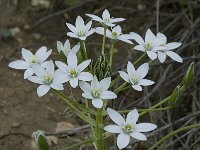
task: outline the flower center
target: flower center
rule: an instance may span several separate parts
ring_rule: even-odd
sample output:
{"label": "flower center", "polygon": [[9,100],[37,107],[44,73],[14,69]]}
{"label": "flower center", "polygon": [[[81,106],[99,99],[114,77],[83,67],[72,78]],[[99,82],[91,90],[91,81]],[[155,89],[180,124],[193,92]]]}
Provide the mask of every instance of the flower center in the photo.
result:
{"label": "flower center", "polygon": [[74,69],[69,72],[69,73],[73,78],[77,76],[77,71]]}
{"label": "flower center", "polygon": [[31,65],[32,64],[35,64],[39,62],[37,61],[36,57],[32,57],[30,60]]}
{"label": "flower center", "polygon": [[146,49],[149,50],[151,50],[152,46],[152,43],[150,42],[149,41],[146,45]]}
{"label": "flower center", "polygon": [[133,84],[137,84],[138,83],[138,79],[136,75],[133,75],[131,78],[132,85]]}
{"label": "flower center", "polygon": [[92,93],[95,98],[99,97],[100,93],[100,89],[94,89]]}
{"label": "flower center", "polygon": [[44,77],[44,83],[48,85],[52,83],[53,82],[53,78],[48,74],[47,73]]}
{"label": "flower center", "polygon": [[129,133],[133,131],[133,128],[131,124],[128,124],[123,127],[123,128],[126,133]]}
{"label": "flower center", "polygon": [[80,30],[78,33],[79,38],[80,37],[85,36],[85,31],[84,30]]}
{"label": "flower center", "polygon": [[112,35],[115,39],[117,37],[117,33],[116,32],[112,32]]}
{"label": "flower center", "polygon": [[110,18],[104,18],[104,22],[110,22]]}

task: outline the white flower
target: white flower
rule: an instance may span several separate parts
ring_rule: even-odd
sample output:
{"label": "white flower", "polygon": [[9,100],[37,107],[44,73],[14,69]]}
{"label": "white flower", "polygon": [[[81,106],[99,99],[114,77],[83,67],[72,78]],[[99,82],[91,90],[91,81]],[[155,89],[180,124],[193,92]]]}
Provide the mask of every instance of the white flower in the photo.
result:
{"label": "white flower", "polygon": [[36,75],[37,76],[32,76],[28,77],[28,81],[29,80],[35,83],[41,84],[37,89],[37,93],[39,97],[43,96],[44,95],[52,88],[56,90],[62,90],[64,89],[62,83],[66,82],[65,81],[65,79],[63,75],[61,75],[59,70],[57,70],[55,71],[54,65],[52,61],[48,61],[48,63],[46,65],[46,69],[39,65],[35,65],[33,68],[33,70]]}
{"label": "white flower", "polygon": [[81,72],[90,64],[91,60],[90,59],[85,61],[78,65],[77,64],[78,62],[76,54],[72,52],[70,52],[67,57],[67,66],[65,63],[58,61],[55,62],[58,67],[62,72],[65,76],[65,80],[66,82],[69,81],[71,86],[74,88],[78,86],[78,82],[79,80],[84,81],[91,81],[93,77],[91,73],[87,72]]}
{"label": "white flower", "polygon": [[125,119],[117,112],[114,110],[110,108],[107,108],[107,112],[109,116],[117,125],[109,125],[103,128],[108,132],[113,133],[117,133],[119,134],[117,138],[117,145],[119,149],[123,149],[124,148],[128,145],[130,141],[130,137],[132,137],[138,140],[146,141],[147,140],[146,136],[142,133],[140,132],[148,132],[153,130],[157,128],[157,125],[150,123],[142,123],[136,124],[137,120],[138,122],[139,115],[138,111],[135,109],[130,112],[127,114],[127,118]]}
{"label": "white flower", "polygon": [[80,47],[80,44],[79,43],[72,48],[71,50],[70,45],[70,44],[69,40],[66,40],[64,44],[64,45],[59,41],[57,41],[57,48],[59,53],[62,51],[65,55],[67,58],[68,53],[72,51],[72,52],[77,53]]}
{"label": "white flower", "polygon": [[91,14],[85,14],[88,16],[92,18],[92,20],[94,20],[101,23],[101,24],[112,27],[116,25],[114,23],[120,22],[126,20],[123,18],[116,18],[110,17],[110,14],[108,10],[106,9],[105,9],[102,15],[102,18],[99,17],[95,15]]}
{"label": "white flower", "polygon": [[91,28],[92,22],[93,21],[89,21],[85,26],[85,24],[83,20],[82,17],[78,16],[76,19],[75,26],[69,23],[66,23],[67,27],[72,31],[70,32],[68,32],[67,35],[74,38],[77,38],[81,40],[86,40],[87,37],[95,32],[95,29]]}
{"label": "white flower", "polygon": [[148,80],[143,78],[147,75],[149,68],[149,67],[148,63],[146,63],[142,64],[136,71],[132,63],[130,62],[128,62],[127,67],[127,73],[123,71],[119,71],[120,75],[126,82],[131,83],[133,88],[138,91],[142,91],[142,89],[141,85],[144,86],[146,86],[154,84],[154,81]]}
{"label": "white flower", "polygon": [[177,48],[182,45],[180,44],[182,43],[175,42],[167,43],[167,38],[164,34],[160,33],[158,33],[157,35],[157,39],[158,38],[162,39],[161,46],[165,47],[166,48],[162,50],[158,50],[157,52],[158,54],[158,58],[161,63],[163,63],[166,59],[166,55],[167,55],[174,60],[178,62],[181,62],[182,64],[183,61],[181,57],[179,55],[172,51],[172,50]]}
{"label": "white flower", "polygon": [[145,52],[147,52],[148,57],[153,60],[155,60],[157,58],[157,54],[156,52],[157,50],[161,50],[166,49],[162,46],[160,46],[162,42],[162,38],[160,37],[156,37],[152,32],[150,29],[148,29],[145,36],[145,42],[139,34],[135,33],[134,32],[130,33],[133,37],[133,39],[140,45],[136,45],[134,48],[134,49],[139,50]]}
{"label": "white flower", "polygon": [[80,82],[80,88],[85,92],[81,95],[84,97],[88,99],[92,99],[92,103],[94,107],[99,108],[101,108],[103,105],[103,100],[109,99],[113,99],[117,98],[117,95],[114,93],[110,91],[108,91],[108,89],[111,83],[111,78],[109,77],[104,79],[99,82],[96,76],[94,76],[92,82],[91,80],[91,85],[86,82]]}
{"label": "white flower", "polygon": [[[112,39],[115,40],[120,40],[130,44],[133,44],[131,40],[130,42],[130,39],[133,39],[131,35],[129,34],[122,34],[122,30],[120,26],[119,25],[117,26],[111,29],[113,30],[111,32],[108,28],[106,31],[106,35],[107,37]],[[97,33],[103,35],[104,35],[104,28],[102,27],[97,27],[96,32]]]}
{"label": "white flower", "polygon": [[24,74],[24,79],[28,78],[29,76],[33,75],[33,66],[37,64],[42,65],[46,59],[50,56],[52,50],[47,51],[47,47],[43,46],[40,48],[39,48],[35,54],[34,56],[31,51],[28,50],[23,48],[22,49],[21,53],[22,53],[23,60],[19,60],[11,62],[9,65],[9,67],[16,69],[19,69],[26,70]]}

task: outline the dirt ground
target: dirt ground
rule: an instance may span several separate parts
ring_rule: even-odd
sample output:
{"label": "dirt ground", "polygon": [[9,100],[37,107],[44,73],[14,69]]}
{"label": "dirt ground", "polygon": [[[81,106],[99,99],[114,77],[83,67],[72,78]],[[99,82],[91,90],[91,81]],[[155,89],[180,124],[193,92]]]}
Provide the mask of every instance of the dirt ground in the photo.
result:
{"label": "dirt ground", "polygon": [[[0,54],[1,52],[0,59],[0,150],[30,150],[35,149],[32,142],[31,133],[39,129],[48,132],[53,133],[57,131],[71,129],[84,125],[84,123],[77,118],[75,114],[71,111],[51,92],[41,98],[38,97],[36,91],[37,85],[23,79],[23,71],[14,70],[8,67],[9,62],[20,59],[22,47],[32,50],[33,53],[41,46],[45,45],[50,49],[54,49],[51,57],[55,60],[57,59],[56,40],[64,41],[67,37],[66,35],[67,31],[65,24],[66,21],[74,22],[77,15],[84,16],[85,13],[93,13],[93,9],[98,13],[102,11],[105,7],[109,7],[111,11],[117,16],[127,18],[127,21],[124,23],[123,28],[125,32],[136,31],[140,32],[149,27],[155,17],[151,11],[144,15],[142,12],[148,11],[148,6],[142,4],[132,5],[134,9],[124,8],[124,12],[120,7],[121,3],[126,3],[121,1],[115,1],[117,7],[112,7],[110,2],[109,4],[103,2],[102,4],[91,2],[80,6],[74,9],[53,17],[51,16],[46,20],[38,24],[39,19],[71,6],[63,6],[54,0],[49,4],[43,4],[32,6],[31,1],[21,0],[10,0],[8,5],[5,0],[0,3],[0,26]],[[57,150],[77,142],[81,139],[87,138],[88,136],[87,132],[85,133],[79,133],[62,138],[52,137],[52,150]],[[130,51],[131,47],[120,43],[117,45],[115,58],[114,58],[117,63],[115,67],[118,69],[120,64],[123,64],[128,59],[124,57],[139,53]],[[94,45],[93,40],[100,39],[95,34],[94,38],[89,39],[88,46],[93,51],[91,56],[97,56],[99,47]],[[73,90],[76,99],[80,99],[80,94],[79,90]],[[70,89],[66,84],[65,93],[71,94]],[[153,75],[153,79],[160,74]],[[160,96],[160,93],[153,96],[153,97]],[[169,93],[166,89],[164,93]],[[76,41],[72,40],[73,45]],[[177,81],[181,81],[179,77]],[[172,89],[170,85],[167,86]],[[137,99],[139,96],[135,95]]]}

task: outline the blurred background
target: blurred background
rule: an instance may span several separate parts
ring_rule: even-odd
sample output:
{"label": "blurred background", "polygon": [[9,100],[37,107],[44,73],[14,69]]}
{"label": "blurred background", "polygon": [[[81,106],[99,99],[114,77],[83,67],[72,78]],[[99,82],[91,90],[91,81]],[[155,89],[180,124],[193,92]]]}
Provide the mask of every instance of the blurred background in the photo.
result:
{"label": "blurred background", "polygon": [[[32,132],[38,129],[49,132],[52,150],[57,150],[78,142],[89,137],[87,125],[82,121],[69,109],[50,92],[40,99],[36,93],[37,86],[23,79],[23,72],[8,68],[8,63],[21,58],[21,47],[31,50],[34,53],[38,48],[44,45],[53,50],[51,58],[54,60],[58,60],[56,45],[57,40],[64,42],[68,38],[66,34],[68,30],[65,24],[67,22],[74,24],[76,17],[80,14],[87,22],[90,19],[85,16],[85,13],[95,14],[100,16],[105,8],[109,10],[112,16],[126,18],[126,21],[120,23],[124,33],[135,32],[144,36],[145,32],[149,28],[155,33],[160,32],[164,33],[168,38],[168,42],[182,42],[182,46],[175,51],[183,58],[184,63],[177,63],[168,58],[162,65],[157,61],[151,64],[151,69],[148,77],[156,82],[152,87],[145,88],[143,92],[136,92],[131,89],[120,94],[113,107],[117,109],[147,108],[158,102],[171,94],[174,88],[180,83],[187,68],[191,62],[195,62],[195,76],[192,85],[180,96],[181,102],[177,107],[171,110],[163,112],[154,112],[144,116],[140,121],[149,121],[158,125],[159,129],[148,134],[149,141],[140,143],[133,141],[127,149],[145,150],[169,132],[184,126],[200,123],[200,64],[200,0],[86,0],[0,0],[0,150],[31,150],[36,148],[31,139]],[[200,131],[196,129],[178,134],[161,145],[160,149],[173,150],[181,150],[185,149],[196,150],[200,150]],[[114,73],[121,69],[126,67],[127,61],[136,59],[143,53],[133,50],[133,46],[120,42],[118,42],[115,48],[114,63]],[[99,56],[101,48],[102,37],[98,35],[94,34],[87,41],[87,46],[94,59]],[[65,93],[70,95],[79,100],[81,97],[79,89],[70,89],[67,83]],[[110,44],[108,39],[105,47],[108,53]],[[73,46],[78,42],[73,39],[69,39]],[[54,135],[54,134],[60,131],[67,131],[63,133]],[[114,145],[110,145],[110,149],[117,149]],[[93,26],[100,25],[94,22]]]}

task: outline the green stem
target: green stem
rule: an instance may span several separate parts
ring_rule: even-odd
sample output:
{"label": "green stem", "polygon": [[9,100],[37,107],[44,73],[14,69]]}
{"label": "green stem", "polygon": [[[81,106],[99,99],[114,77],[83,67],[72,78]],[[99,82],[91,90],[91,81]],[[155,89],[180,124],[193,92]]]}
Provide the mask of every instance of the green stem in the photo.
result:
{"label": "green stem", "polygon": [[107,27],[104,27],[104,33],[103,37],[102,50],[102,55],[105,56],[105,45],[106,33]]}
{"label": "green stem", "polygon": [[79,42],[81,43],[81,53],[84,60],[87,60],[88,59],[87,52],[86,48],[85,43],[84,41]]}
{"label": "green stem", "polygon": [[155,150],[158,146],[169,138],[180,132],[194,128],[200,128],[200,124],[195,124],[197,125],[192,125],[184,127],[181,128],[170,133],[161,139],[150,148],[149,150]]}
{"label": "green stem", "polygon": [[144,53],[134,62],[133,61],[133,65],[135,65],[139,62],[146,56],[146,52]]}
{"label": "green stem", "polygon": [[114,92],[117,94],[126,86],[127,82],[125,82],[117,88]]}
{"label": "green stem", "polygon": [[103,123],[102,125],[103,121],[103,115],[102,114],[103,108],[101,108],[97,110],[96,123],[96,146],[97,150],[103,150],[104,146],[103,137],[103,132],[102,127],[103,129]]}
{"label": "green stem", "polygon": [[[91,133],[92,131],[92,137],[94,138],[95,137],[95,133],[94,128],[90,123]],[[88,101],[89,100],[85,99],[86,107],[87,108],[89,109]],[[90,113],[87,113],[89,118],[91,118],[91,117]]]}
{"label": "green stem", "polygon": [[110,56],[110,68],[112,71],[112,64],[113,60],[114,46],[114,41],[112,39],[111,43]]}
{"label": "green stem", "polygon": [[59,96],[63,101],[64,99],[64,101],[69,107],[75,111],[80,118],[87,122],[91,125],[95,126],[94,120],[90,118],[89,118],[82,113],[79,109],[79,107],[78,109],[75,103],[73,102],[76,102],[67,97],[63,95],[59,92],[53,89],[54,93]]}

